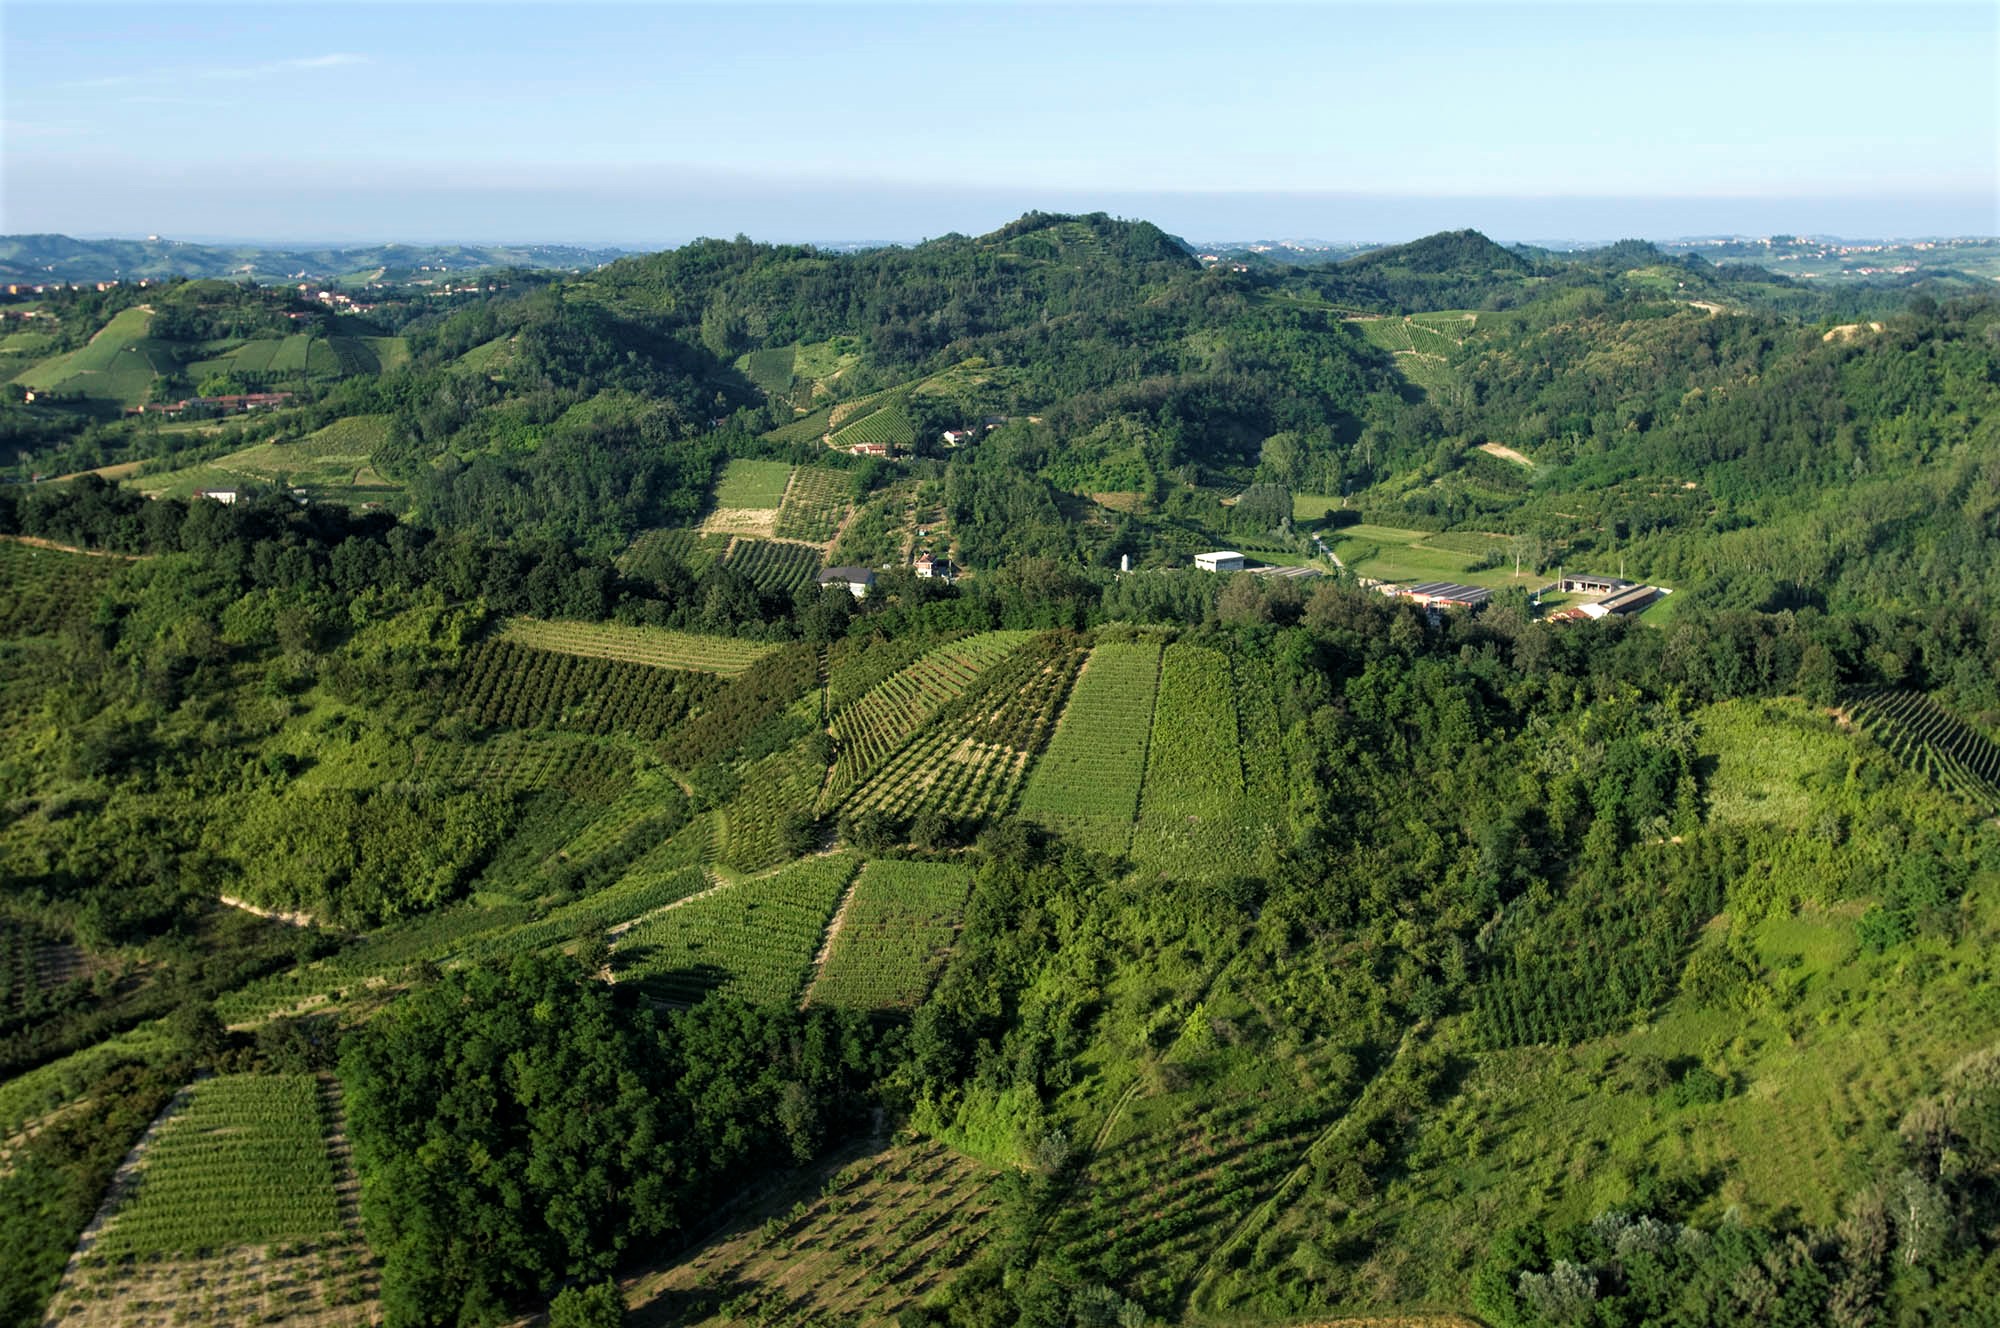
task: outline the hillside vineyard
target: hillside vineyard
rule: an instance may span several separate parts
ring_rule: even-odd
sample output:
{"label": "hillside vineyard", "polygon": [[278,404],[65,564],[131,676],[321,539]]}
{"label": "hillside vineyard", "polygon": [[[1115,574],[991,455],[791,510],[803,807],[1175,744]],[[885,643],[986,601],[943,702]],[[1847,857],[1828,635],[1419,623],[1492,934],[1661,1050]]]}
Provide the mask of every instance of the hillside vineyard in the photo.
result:
{"label": "hillside vineyard", "polygon": [[811,1328],[1210,1324],[1979,1325],[2000,1313],[2000,298],[1935,255],[1905,277],[1806,281],[1637,242],[1560,254],[1457,232],[1357,254],[1197,253],[1146,222],[1032,213],[990,234],[842,254],[737,239],[645,255],[454,249],[480,276],[427,287],[383,260],[338,293],[208,275],[27,288],[3,301],[0,526],[0,1324],[659,1324]]}

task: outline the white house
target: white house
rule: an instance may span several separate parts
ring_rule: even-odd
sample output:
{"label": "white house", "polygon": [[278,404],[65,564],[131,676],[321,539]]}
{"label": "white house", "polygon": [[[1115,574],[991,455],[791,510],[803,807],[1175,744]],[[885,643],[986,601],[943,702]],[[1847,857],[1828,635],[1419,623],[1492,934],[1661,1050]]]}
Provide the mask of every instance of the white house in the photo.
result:
{"label": "white house", "polygon": [[1194,561],[1197,568],[1211,572],[1230,572],[1244,570],[1246,566],[1245,556],[1238,552],[1225,550],[1197,554]]}
{"label": "white house", "polygon": [[865,598],[875,584],[875,573],[870,569],[846,566],[827,568],[818,574],[816,580],[820,587],[840,586],[846,588],[856,599]]}

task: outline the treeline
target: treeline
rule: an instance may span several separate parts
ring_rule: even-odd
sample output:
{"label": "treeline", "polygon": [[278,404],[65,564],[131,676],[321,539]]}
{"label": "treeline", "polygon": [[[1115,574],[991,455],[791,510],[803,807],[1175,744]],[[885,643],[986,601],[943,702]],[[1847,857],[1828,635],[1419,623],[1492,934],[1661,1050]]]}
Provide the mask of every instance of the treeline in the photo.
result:
{"label": "treeline", "polygon": [[567,1284],[602,1279],[636,1248],[678,1244],[698,1233],[737,1185],[778,1158],[809,1162],[865,1121],[883,1052],[861,1017],[750,1006],[714,998],[689,1011],[656,1017],[628,991],[604,987],[572,961],[557,956],[452,972],[404,998],[348,1041],[341,1067],[370,1243],[384,1261],[381,1302],[390,1323],[452,1324],[495,1320],[509,1307],[546,1300]]}

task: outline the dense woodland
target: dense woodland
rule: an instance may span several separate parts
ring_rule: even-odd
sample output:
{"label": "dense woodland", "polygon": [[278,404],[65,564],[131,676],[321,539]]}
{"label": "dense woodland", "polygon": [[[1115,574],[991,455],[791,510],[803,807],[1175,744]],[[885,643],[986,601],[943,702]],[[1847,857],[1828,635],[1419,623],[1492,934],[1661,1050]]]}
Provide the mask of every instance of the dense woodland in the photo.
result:
{"label": "dense woodland", "polygon": [[[297,309],[289,294],[204,282],[61,297],[48,356],[78,355],[143,300],[161,390],[310,316],[377,359],[301,377],[282,412],[165,425],[66,400],[4,403],[0,432],[37,469],[138,462],[135,474],[0,486],[0,1286],[0,1321],[38,1323],[125,1150],[198,1071],[337,1077],[386,1322],[472,1324],[555,1307],[553,1321],[763,1322],[1052,1325],[1289,1321],[1338,1313],[1451,1310],[1497,1325],[1976,1323],[2000,1300],[2000,614],[2000,301],[1819,290],[1630,243],[1574,257],[1506,249],[1466,231],[1322,266],[1211,265],[1145,223],[1032,215],[991,235],[853,255],[713,240],[563,278],[514,272],[469,298],[385,300],[369,321]],[[943,1207],[910,1234],[951,1251],[905,1301],[884,1252],[832,1301],[792,1304],[743,1276],[650,1281],[745,1228],[774,1248],[823,1251],[809,1215],[852,1205],[859,1158],[902,1130],[991,1173],[987,1201]],[[1472,612],[1426,613],[1317,560],[1312,535],[1361,558],[1362,530],[1426,535],[1479,570],[1603,566],[1673,586],[1670,613],[1553,624],[1514,586]],[[303,447],[363,422],[394,505],[251,481],[227,504],[146,485],[261,448]],[[868,597],[769,574],[730,547],[779,542],[794,519],[816,557],[882,550]],[[1229,544],[1331,573],[1308,581],[1190,571],[1188,553]],[[871,409],[899,412],[900,460],[848,457],[826,443]],[[774,467],[762,535],[709,529],[760,473]],[[970,576],[920,581],[905,564],[933,526]]]}

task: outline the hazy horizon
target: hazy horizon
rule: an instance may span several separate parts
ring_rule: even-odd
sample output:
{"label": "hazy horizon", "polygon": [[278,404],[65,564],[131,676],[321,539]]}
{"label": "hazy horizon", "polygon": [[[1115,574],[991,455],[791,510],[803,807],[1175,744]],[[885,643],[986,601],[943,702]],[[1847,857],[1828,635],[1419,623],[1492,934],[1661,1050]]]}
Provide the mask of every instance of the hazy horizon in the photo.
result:
{"label": "hazy horizon", "polygon": [[1502,239],[1800,233],[1902,236],[2000,233],[2000,131],[1994,117],[2000,22],[1990,4],[1476,4],[1174,5],[767,4],[123,5],[10,1],[0,13],[0,232],[257,236],[260,243],[531,242],[654,248],[712,234],[820,242],[906,242],[954,231],[977,234],[1031,209],[1140,216],[1190,240],[1305,235],[1336,242],[1387,240],[1470,226]]}

